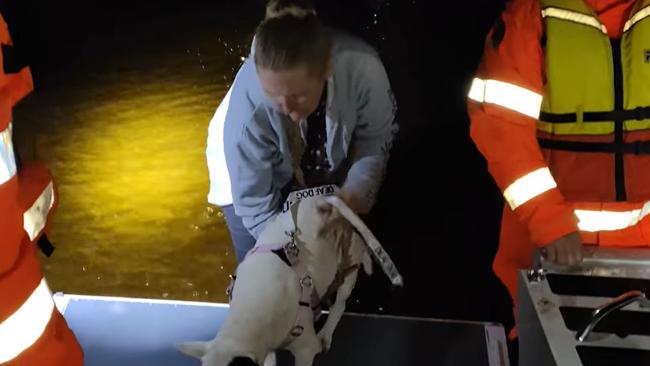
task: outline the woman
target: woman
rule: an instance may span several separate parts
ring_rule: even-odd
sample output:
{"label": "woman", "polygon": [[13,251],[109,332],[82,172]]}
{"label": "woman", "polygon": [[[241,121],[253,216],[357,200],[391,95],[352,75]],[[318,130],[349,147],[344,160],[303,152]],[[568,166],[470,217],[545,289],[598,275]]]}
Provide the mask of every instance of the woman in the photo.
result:
{"label": "woman", "polygon": [[370,210],[380,185],[396,128],[395,119],[396,107],[385,70],[376,52],[361,40],[327,29],[321,25],[312,6],[305,0],[271,0],[266,9],[266,17],[257,28],[250,57],[242,65],[229,92],[218,109],[210,126],[207,154],[211,180],[210,202],[220,206],[224,212],[239,262],[252,246],[268,220],[278,213],[289,192],[302,188],[333,184],[341,187],[339,195],[356,213],[363,214]]}

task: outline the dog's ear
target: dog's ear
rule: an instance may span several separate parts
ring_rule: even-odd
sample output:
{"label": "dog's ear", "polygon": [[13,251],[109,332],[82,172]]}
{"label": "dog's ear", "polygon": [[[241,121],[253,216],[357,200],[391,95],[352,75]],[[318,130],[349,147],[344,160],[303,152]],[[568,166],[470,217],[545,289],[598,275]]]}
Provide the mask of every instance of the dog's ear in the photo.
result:
{"label": "dog's ear", "polygon": [[187,355],[197,358],[201,359],[206,353],[209,342],[187,342],[185,343],[177,344],[176,347],[177,350]]}
{"label": "dog's ear", "polygon": [[332,214],[333,206],[322,198],[318,198],[315,203],[316,204],[316,208],[319,214],[323,216],[328,216]]}
{"label": "dog's ear", "polygon": [[337,225],[339,225],[343,222],[344,218],[339,212],[338,209],[328,202],[320,198],[316,202],[316,209],[321,219],[321,225],[317,232],[319,236],[333,229]]}
{"label": "dog's ear", "polygon": [[236,357],[227,365],[230,366],[259,366],[255,361],[248,357]]}

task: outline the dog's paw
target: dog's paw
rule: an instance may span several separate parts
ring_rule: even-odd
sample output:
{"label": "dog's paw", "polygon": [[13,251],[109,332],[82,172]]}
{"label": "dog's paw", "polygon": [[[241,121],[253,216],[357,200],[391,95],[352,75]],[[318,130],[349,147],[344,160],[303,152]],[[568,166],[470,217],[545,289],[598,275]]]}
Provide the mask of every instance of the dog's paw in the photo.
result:
{"label": "dog's paw", "polygon": [[332,341],[332,332],[328,331],[324,328],[318,335],[319,340],[321,341],[322,351],[324,353],[328,352],[330,350]]}
{"label": "dog's paw", "polygon": [[263,366],[276,366],[277,364],[276,356],[275,352],[272,352],[268,354],[264,362]]}

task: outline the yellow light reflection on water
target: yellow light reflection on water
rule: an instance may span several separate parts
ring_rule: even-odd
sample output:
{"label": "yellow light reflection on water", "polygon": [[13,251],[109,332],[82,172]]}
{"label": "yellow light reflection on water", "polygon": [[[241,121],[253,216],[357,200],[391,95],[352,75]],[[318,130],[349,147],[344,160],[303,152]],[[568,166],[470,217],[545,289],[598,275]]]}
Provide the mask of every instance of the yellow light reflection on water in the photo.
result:
{"label": "yellow light reflection on water", "polygon": [[235,260],[221,213],[207,205],[208,176],[205,161],[205,144],[208,123],[218,102],[225,93],[225,86],[212,83],[170,82],[152,81],[145,83],[134,76],[132,81],[122,79],[110,83],[86,84],[82,90],[65,89],[57,96],[35,97],[17,112],[23,123],[41,127],[34,130],[23,128],[17,139],[38,158],[47,162],[58,185],[60,200],[54,221],[53,242],[58,247],[53,257],[43,261],[47,279],[54,290],[73,293],[215,301],[225,301],[225,288]]}

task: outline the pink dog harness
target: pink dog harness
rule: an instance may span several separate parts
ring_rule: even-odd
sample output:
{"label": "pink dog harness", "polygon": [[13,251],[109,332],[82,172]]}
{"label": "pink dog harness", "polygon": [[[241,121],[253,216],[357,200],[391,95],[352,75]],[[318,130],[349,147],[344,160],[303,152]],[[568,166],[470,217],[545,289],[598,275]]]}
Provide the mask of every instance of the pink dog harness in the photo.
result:
{"label": "pink dog harness", "polygon": [[[296,319],[295,325],[290,332],[287,338],[283,343],[283,346],[288,345],[303,333],[306,324],[317,322],[321,315],[321,300],[314,285],[311,277],[304,262],[299,260],[299,254],[300,250],[295,242],[293,233],[287,233],[291,239],[288,243],[282,244],[257,245],[247,253],[246,257],[257,254],[275,254],[281,260],[294,270],[298,278],[298,284],[301,289],[301,297],[299,303],[299,308]],[[234,276],[227,291],[229,297],[231,299],[236,277]]]}
{"label": "pink dog harness", "polygon": [[290,336],[285,343],[288,344],[303,333],[305,324],[316,322],[321,317],[321,300],[317,290],[314,286],[312,279],[304,262],[299,260],[299,254],[300,250],[295,242],[292,234],[292,240],[284,245],[262,245],[254,247],[248,255],[266,253],[272,253],[276,255],[294,270],[297,275],[302,294],[299,303],[299,310],[297,314],[296,324],[290,333]]}
{"label": "pink dog harness", "polygon": [[[317,322],[322,314],[322,301],[314,285],[305,263],[299,260],[300,249],[296,241],[295,231],[285,232],[289,240],[284,243],[275,244],[257,245],[248,252],[244,260],[253,254],[274,254],[295,271],[301,291],[301,297],[299,301],[299,308],[296,318],[295,325],[281,346],[283,347],[291,343],[304,332],[305,325]],[[381,245],[361,220],[337,197],[325,197],[326,201],[338,209],[341,214],[349,220],[364,240],[370,252],[379,263],[386,274],[390,278],[393,285],[402,286],[403,280],[392,261]],[[358,269],[359,265],[354,265],[342,271],[337,271],[336,277],[325,295],[326,299],[335,293],[338,286],[343,283],[344,279],[350,272]],[[300,197],[289,203],[286,209],[292,211],[293,221],[297,224],[297,209]],[[227,290],[228,295],[231,300],[236,277],[234,275]]]}

